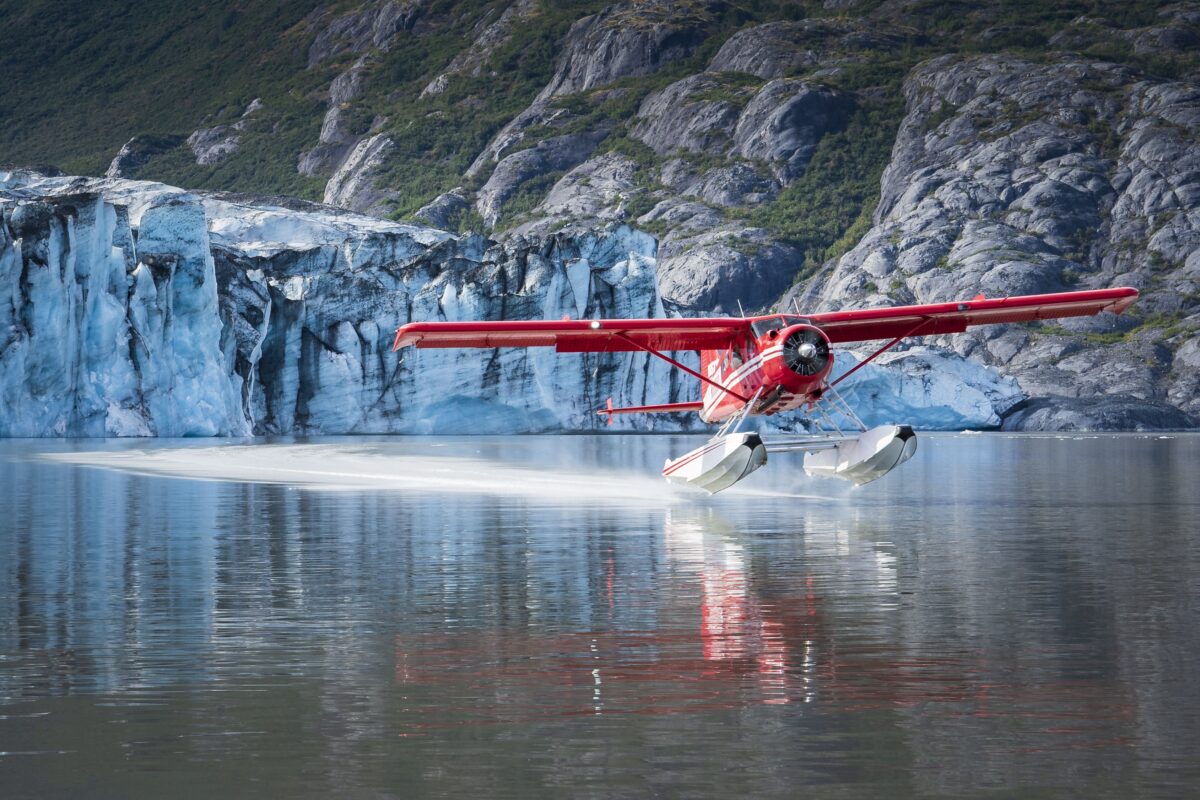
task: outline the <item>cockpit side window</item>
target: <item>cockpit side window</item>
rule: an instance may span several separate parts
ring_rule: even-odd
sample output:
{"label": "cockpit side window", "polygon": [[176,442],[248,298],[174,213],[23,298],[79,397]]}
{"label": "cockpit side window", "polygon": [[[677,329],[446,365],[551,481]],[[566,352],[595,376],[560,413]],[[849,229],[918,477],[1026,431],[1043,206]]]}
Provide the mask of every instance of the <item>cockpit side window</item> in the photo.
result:
{"label": "cockpit side window", "polygon": [[772,331],[800,324],[811,324],[810,319],[792,315],[780,315],[756,321],[752,325],[752,329],[756,337],[760,337]]}
{"label": "cockpit side window", "polygon": [[752,324],[752,329],[756,337],[761,337],[773,330],[778,330],[781,326],[779,317],[773,317],[757,321]]}

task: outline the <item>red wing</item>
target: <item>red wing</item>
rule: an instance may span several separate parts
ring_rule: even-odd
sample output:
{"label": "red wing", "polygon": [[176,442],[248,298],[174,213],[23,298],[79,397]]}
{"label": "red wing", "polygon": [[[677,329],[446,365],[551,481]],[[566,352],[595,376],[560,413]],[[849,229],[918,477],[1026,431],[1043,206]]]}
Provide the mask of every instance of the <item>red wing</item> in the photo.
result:
{"label": "red wing", "polygon": [[393,350],[412,345],[419,348],[516,347],[555,346],[558,352],[603,352],[636,351],[645,347],[660,351],[681,350],[724,349],[750,331],[748,320],[725,318],[704,319],[570,320],[497,321],[483,322],[412,322],[398,329]]}
{"label": "red wing", "polygon": [[1021,322],[1064,317],[1094,315],[1102,311],[1122,312],[1138,297],[1138,291],[1132,288],[1106,289],[990,299],[976,299],[961,302],[835,312],[808,315],[814,325],[820,327],[833,343],[895,338],[904,336],[959,333],[971,326],[1009,322]]}

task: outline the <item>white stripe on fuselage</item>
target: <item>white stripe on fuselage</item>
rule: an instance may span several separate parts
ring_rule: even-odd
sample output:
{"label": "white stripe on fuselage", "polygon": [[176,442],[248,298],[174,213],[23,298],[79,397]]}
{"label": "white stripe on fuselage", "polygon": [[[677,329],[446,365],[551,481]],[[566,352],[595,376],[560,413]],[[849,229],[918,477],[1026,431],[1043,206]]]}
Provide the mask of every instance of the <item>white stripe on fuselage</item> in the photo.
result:
{"label": "white stripe on fuselage", "polygon": [[[761,367],[766,361],[782,357],[782,345],[775,345],[754,356],[731,374],[716,382],[730,390],[754,370]],[[704,402],[703,413],[706,415],[716,407],[727,392],[708,386],[706,390],[706,398]]]}

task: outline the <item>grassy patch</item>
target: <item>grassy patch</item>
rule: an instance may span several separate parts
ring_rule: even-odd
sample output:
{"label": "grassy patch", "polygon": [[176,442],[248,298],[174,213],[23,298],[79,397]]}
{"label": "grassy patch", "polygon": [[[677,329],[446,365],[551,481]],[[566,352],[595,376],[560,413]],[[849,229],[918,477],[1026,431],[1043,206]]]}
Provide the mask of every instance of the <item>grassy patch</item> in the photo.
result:
{"label": "grassy patch", "polygon": [[1189,332],[1192,328],[1182,322],[1182,314],[1178,312],[1162,313],[1160,312],[1141,318],[1134,327],[1126,331],[1090,332],[1076,332],[1070,331],[1055,323],[1031,323],[1028,327],[1035,332],[1044,335],[1063,336],[1078,339],[1087,343],[1104,345],[1135,340],[1150,331],[1158,331],[1152,338],[1157,342],[1161,342],[1183,333]]}
{"label": "grassy patch", "polygon": [[843,129],[822,138],[805,173],[772,202],[750,212],[748,220],[798,247],[804,254],[804,260],[797,270],[797,281],[813,275],[825,260],[839,256],[853,247],[868,229],[879,198],[881,174],[887,163],[904,109],[898,90],[898,78],[907,70],[893,63],[884,65],[860,65],[840,76],[843,88],[865,87],[880,77],[891,80],[888,93],[859,94]]}
{"label": "grassy patch", "polygon": [[927,129],[931,131],[935,130],[945,122],[954,117],[957,112],[957,107],[943,100],[935,111],[929,117],[927,121]]}
{"label": "grassy patch", "polygon": [[526,221],[530,213],[544,198],[547,193],[565,173],[565,171],[553,171],[538,176],[521,184],[517,190],[504,204],[502,214],[495,227],[498,230],[506,230]]}

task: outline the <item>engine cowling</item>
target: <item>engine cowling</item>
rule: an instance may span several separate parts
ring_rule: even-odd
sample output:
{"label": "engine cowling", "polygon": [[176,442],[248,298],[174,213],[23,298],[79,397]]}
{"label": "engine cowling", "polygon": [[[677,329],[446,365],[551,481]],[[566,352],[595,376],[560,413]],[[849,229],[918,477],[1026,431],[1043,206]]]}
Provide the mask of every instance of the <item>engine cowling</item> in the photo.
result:
{"label": "engine cowling", "polygon": [[804,391],[820,386],[832,368],[833,359],[829,340],[821,330],[811,325],[795,325],[768,335],[770,341],[765,343],[770,348],[779,346],[779,357],[769,359],[767,363],[769,376],[792,391]]}
{"label": "engine cowling", "polygon": [[785,366],[798,375],[809,378],[822,373],[831,363],[829,341],[821,331],[811,326],[797,326],[784,331],[782,349]]}

